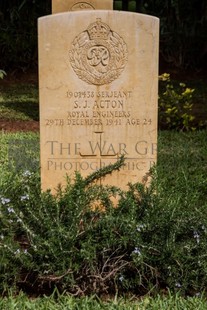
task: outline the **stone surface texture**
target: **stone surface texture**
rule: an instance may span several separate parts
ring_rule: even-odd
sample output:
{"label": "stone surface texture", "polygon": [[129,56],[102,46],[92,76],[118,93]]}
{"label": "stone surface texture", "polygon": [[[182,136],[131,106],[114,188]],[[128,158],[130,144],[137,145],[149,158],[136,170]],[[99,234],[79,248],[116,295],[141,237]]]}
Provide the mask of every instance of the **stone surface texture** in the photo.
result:
{"label": "stone surface texture", "polygon": [[66,12],[70,11],[89,10],[113,10],[113,0],[91,0],[87,1],[69,0],[52,0],[52,14]]}
{"label": "stone surface texture", "polygon": [[43,17],[39,19],[39,78],[40,112],[41,164],[41,170],[42,190],[50,188],[53,192],[59,183],[64,185],[66,178],[66,174],[73,179],[77,170],[85,177],[99,168],[115,162],[122,153],[126,159],[126,166],[101,180],[103,184],[115,185],[125,189],[128,182],[143,182],[151,166],[156,162],[157,126],[158,61],[158,44],[159,22],[157,18],[140,14],[125,12],[96,10],[98,11],[88,11],[70,12]]}

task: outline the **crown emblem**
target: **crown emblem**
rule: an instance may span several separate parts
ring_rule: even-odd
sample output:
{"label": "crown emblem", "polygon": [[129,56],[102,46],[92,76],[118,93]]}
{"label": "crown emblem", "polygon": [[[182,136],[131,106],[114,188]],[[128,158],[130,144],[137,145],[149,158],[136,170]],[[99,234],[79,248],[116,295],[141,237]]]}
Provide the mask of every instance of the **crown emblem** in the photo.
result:
{"label": "crown emblem", "polygon": [[110,34],[110,29],[108,25],[102,22],[100,18],[99,19],[98,17],[96,22],[91,24],[88,28],[87,31],[89,35],[90,40],[94,40],[99,39],[107,40],[108,38],[109,32]]}
{"label": "crown emblem", "polygon": [[75,37],[72,43],[71,49],[69,52],[69,57],[71,65],[78,78],[91,85],[102,85],[110,83],[119,77],[122,71],[123,71],[128,59],[128,52],[126,44],[121,36],[110,28],[106,23],[102,22],[101,18],[96,18],[95,22],[91,23],[86,29]]}

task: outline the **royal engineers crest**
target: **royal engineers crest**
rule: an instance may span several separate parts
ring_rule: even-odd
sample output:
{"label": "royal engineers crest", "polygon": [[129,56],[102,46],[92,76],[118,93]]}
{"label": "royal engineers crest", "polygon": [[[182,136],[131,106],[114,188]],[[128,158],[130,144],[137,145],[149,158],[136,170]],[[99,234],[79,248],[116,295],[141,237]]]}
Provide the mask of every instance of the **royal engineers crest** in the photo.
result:
{"label": "royal engineers crest", "polygon": [[85,2],[79,2],[77,3],[76,3],[72,6],[71,11],[82,10],[91,10],[92,8],[92,10],[96,9],[90,4]]}
{"label": "royal engineers crest", "polygon": [[95,22],[90,24],[88,28],[77,36],[75,38],[72,43],[72,47],[69,53],[71,66],[79,78],[89,84],[101,85],[108,84],[118,78],[124,69],[127,62],[128,53],[126,44],[119,34],[111,30],[107,24],[102,22],[100,18]]}

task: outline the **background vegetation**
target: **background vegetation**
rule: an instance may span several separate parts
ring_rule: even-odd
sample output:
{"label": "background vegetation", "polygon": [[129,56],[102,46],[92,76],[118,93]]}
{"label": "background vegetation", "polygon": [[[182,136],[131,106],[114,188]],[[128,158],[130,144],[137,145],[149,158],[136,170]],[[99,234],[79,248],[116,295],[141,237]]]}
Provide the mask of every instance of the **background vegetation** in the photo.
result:
{"label": "background vegetation", "polygon": [[[156,16],[160,18],[160,58],[175,67],[182,68],[188,68],[200,70],[204,67],[206,68],[207,58],[207,31],[207,2],[204,0],[172,0],[168,1],[162,0],[150,0],[124,1],[114,0],[114,9],[135,11]],[[1,48],[0,53],[1,65],[3,70],[26,70],[37,66],[37,18],[41,16],[51,14],[51,0],[1,0],[0,5],[0,44]]]}
{"label": "background vegetation", "polygon": [[[206,103],[207,97],[207,88],[204,81],[188,81],[185,83],[177,81],[171,79],[170,75],[165,73],[159,77],[159,107],[158,111],[159,129],[171,129],[188,131],[205,128],[207,123],[207,107]],[[34,121],[38,122],[39,118],[39,111],[38,88],[37,84],[7,83],[5,80],[0,86],[0,122],[9,121],[14,123],[17,121]]]}

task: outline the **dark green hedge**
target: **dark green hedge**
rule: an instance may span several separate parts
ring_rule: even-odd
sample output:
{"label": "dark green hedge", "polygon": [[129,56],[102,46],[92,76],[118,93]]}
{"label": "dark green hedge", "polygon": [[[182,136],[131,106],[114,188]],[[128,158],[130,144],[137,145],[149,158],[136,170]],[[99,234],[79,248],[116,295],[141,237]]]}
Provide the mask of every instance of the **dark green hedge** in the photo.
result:
{"label": "dark green hedge", "polygon": [[[206,0],[179,0],[158,0],[122,1],[114,0],[114,9],[121,9],[133,11],[138,11],[142,13],[154,15],[160,17],[160,55],[163,60],[179,68],[202,68],[207,62],[207,4]],[[41,16],[50,14],[51,10],[51,0],[39,1],[41,0],[0,0],[0,49],[1,69],[8,70],[25,70],[32,67],[36,67],[37,63],[37,18]]]}

